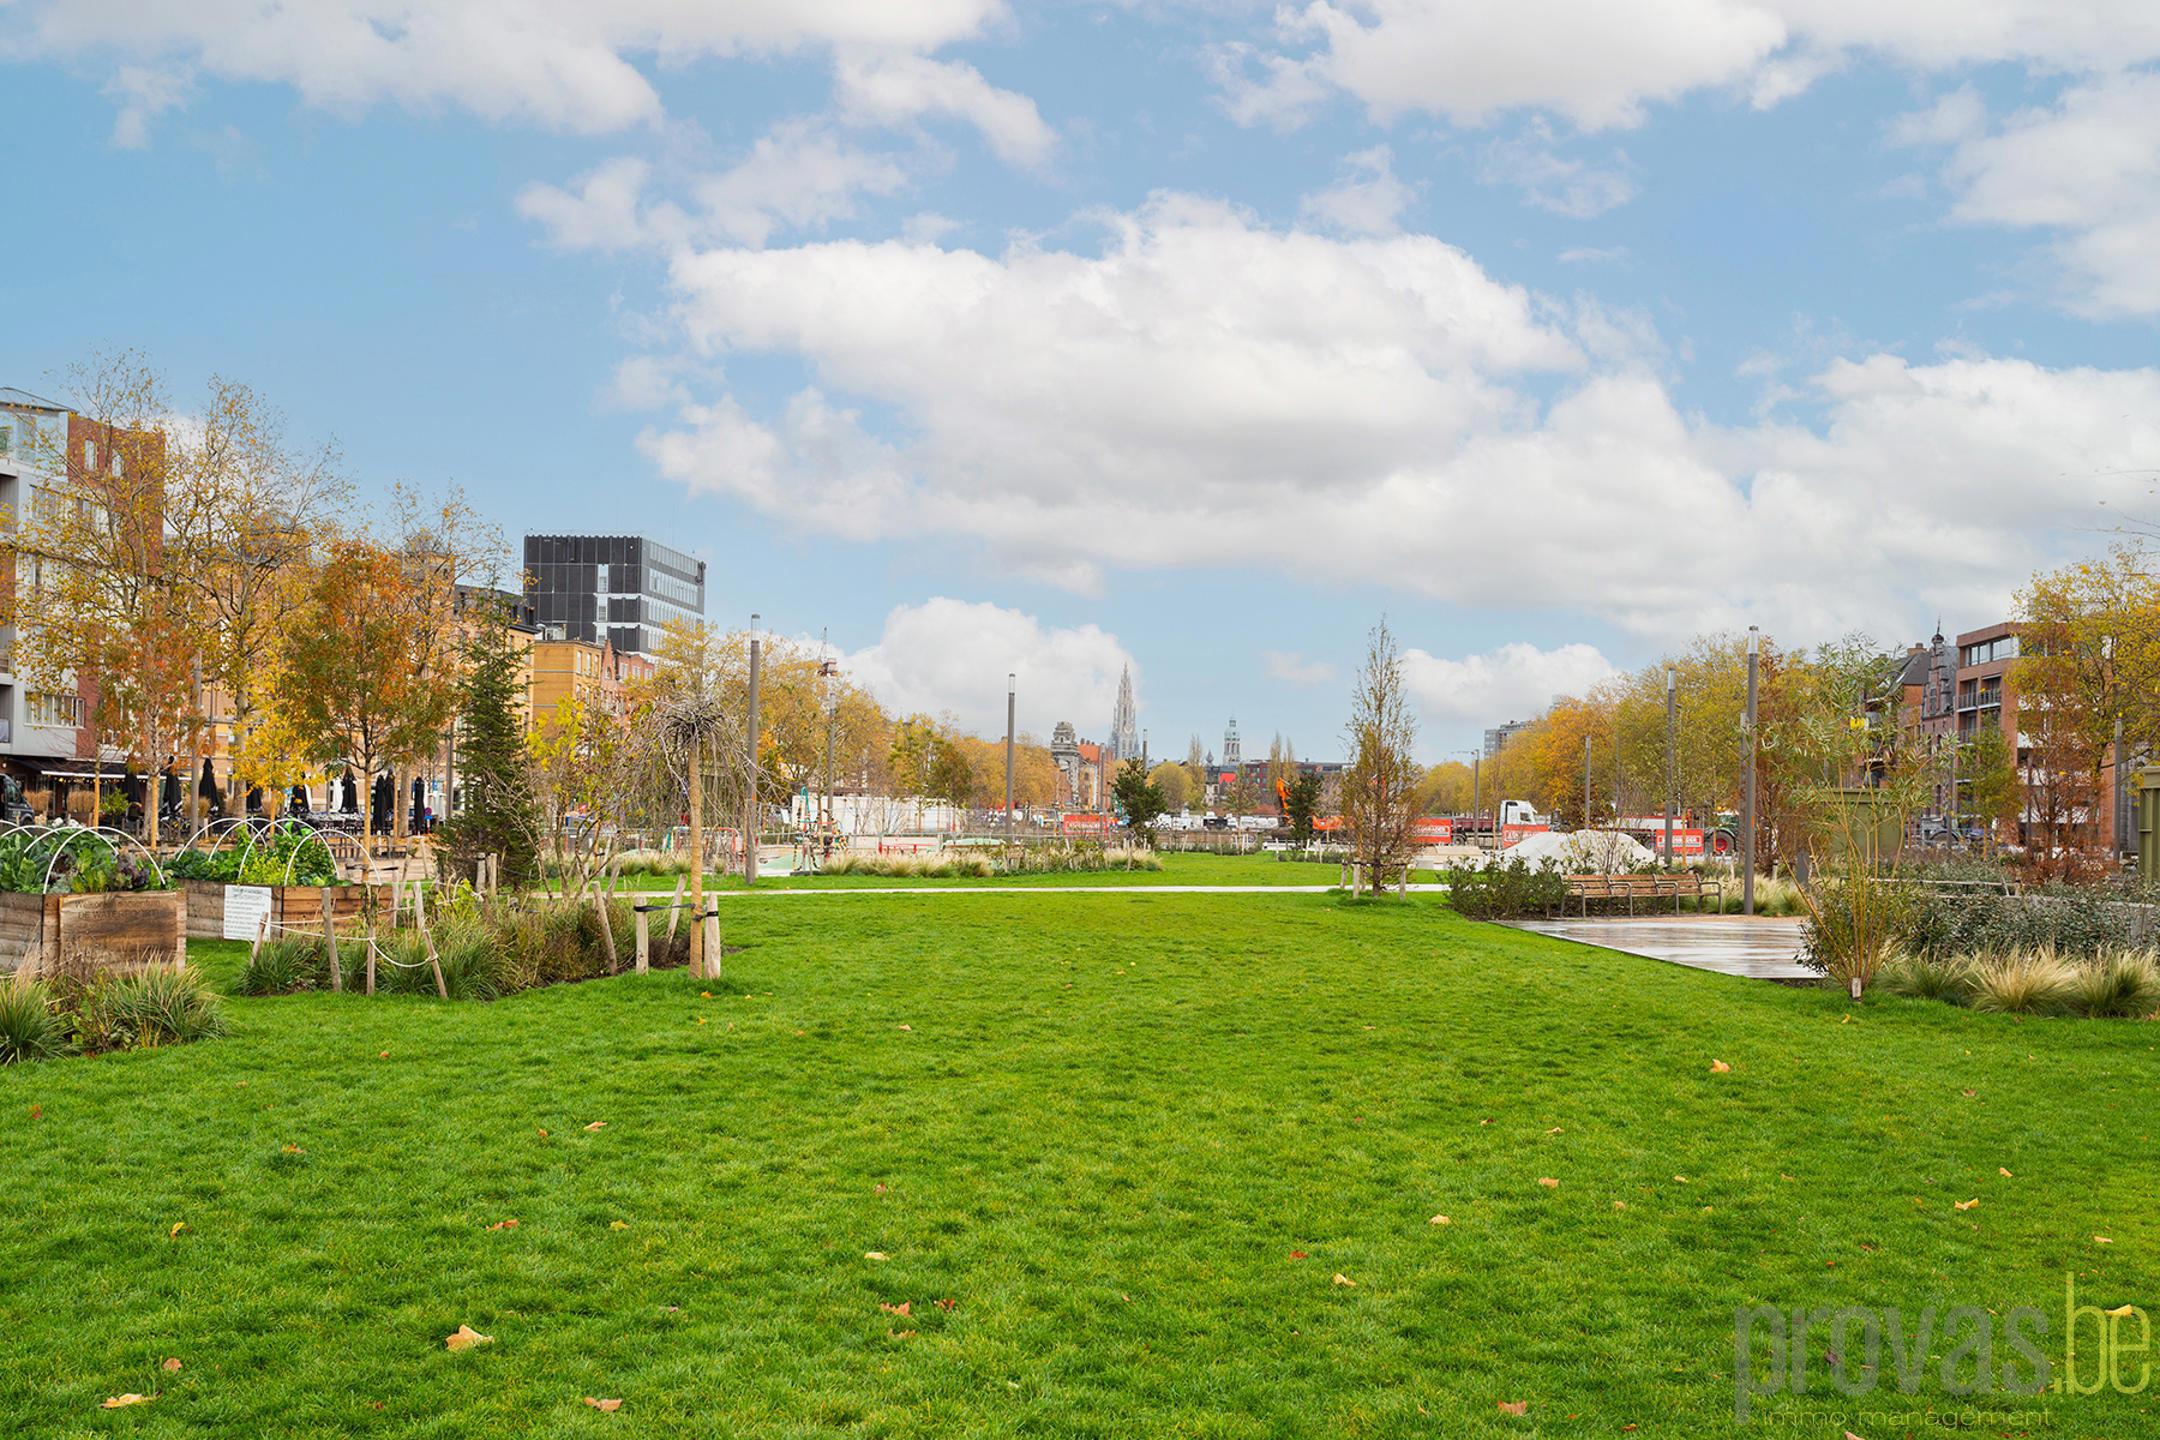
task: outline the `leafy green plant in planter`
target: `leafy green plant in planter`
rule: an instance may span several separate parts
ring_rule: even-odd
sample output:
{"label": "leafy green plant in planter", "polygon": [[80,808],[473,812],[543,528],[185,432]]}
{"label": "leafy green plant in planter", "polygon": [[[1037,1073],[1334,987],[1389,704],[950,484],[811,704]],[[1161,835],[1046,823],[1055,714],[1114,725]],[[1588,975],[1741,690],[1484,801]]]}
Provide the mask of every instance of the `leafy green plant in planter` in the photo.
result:
{"label": "leafy green plant in planter", "polygon": [[167,868],[178,878],[233,884],[318,887],[342,884],[333,856],[320,837],[300,825],[286,822],[252,845],[232,843],[213,851],[187,851],[173,858]]}

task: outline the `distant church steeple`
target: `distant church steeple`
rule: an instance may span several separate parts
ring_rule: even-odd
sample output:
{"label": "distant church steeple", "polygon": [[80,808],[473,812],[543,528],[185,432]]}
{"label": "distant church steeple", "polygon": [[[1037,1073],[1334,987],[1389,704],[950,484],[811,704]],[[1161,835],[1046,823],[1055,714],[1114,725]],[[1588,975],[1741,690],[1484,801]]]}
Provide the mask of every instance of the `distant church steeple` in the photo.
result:
{"label": "distant church steeple", "polygon": [[1241,763],[1241,744],[1236,721],[1233,714],[1229,719],[1224,739],[1223,766],[1234,768]]}
{"label": "distant church steeple", "polygon": [[1110,758],[1120,760],[1140,758],[1141,746],[1129,667],[1122,669],[1118,692],[1110,723],[1110,731],[1107,743]]}

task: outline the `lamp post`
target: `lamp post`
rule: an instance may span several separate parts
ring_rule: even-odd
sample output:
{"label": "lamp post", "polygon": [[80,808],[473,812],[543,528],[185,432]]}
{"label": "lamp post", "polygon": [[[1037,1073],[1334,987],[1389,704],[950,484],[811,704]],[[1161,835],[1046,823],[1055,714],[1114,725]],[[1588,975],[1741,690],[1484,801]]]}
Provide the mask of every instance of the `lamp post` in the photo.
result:
{"label": "lamp post", "polygon": [[758,809],[759,687],[761,652],[761,642],[758,632],[760,616],[753,612],[749,645],[749,663],[747,693],[748,786],[744,828],[746,887],[753,886],[757,877]]}
{"label": "lamp post", "polygon": [[1473,765],[1473,789],[1472,804],[1470,813],[1474,832],[1481,815],[1480,807],[1481,795],[1481,776],[1480,772],[1482,751],[1478,749],[1467,749],[1454,752],[1457,756],[1466,754],[1472,757]]}
{"label": "lamp post", "polygon": [[1676,722],[1676,668],[1668,663],[1666,670],[1666,798],[1664,818],[1664,860],[1669,868],[1674,862],[1674,831],[1677,815]]}
{"label": "lamp post", "polygon": [[1748,630],[1746,654],[1746,694],[1742,741],[1743,763],[1742,820],[1742,884],[1743,914],[1751,916],[1755,913],[1754,892],[1756,857],[1756,785],[1757,717],[1760,638],[1759,626],[1751,625]]}
{"label": "lamp post", "polygon": [[1005,839],[1008,853],[1012,850],[1014,834],[1013,804],[1014,800],[1016,691],[1016,673],[1008,672],[1007,725],[1005,740]]}
{"label": "lamp post", "polygon": [[1592,798],[1591,777],[1593,737],[1586,732],[1584,739],[1584,792],[1583,828],[1586,832],[1592,826],[1591,812]]}

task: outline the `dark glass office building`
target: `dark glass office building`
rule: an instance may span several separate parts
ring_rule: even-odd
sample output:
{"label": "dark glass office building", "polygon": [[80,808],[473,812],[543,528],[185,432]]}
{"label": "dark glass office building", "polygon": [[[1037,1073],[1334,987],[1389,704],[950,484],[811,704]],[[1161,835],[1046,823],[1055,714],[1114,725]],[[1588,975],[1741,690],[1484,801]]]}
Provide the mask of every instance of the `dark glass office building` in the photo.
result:
{"label": "dark glass office building", "polygon": [[658,647],[663,627],[671,621],[695,621],[703,617],[706,565],[690,556],[654,540],[635,536],[529,535],[524,538],[525,592],[543,637],[612,643],[619,653],[649,654]]}

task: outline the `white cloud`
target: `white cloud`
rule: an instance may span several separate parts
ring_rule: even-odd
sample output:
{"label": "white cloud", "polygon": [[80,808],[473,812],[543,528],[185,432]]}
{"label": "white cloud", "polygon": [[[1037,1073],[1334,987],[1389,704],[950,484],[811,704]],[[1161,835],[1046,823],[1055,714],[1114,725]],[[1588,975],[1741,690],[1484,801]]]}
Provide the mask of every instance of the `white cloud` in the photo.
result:
{"label": "white cloud", "polygon": [[842,658],[842,669],[897,713],[955,714],[965,729],[984,736],[1004,734],[1007,673],[1016,674],[1019,729],[1046,738],[1057,720],[1071,720],[1083,736],[1098,731],[1112,710],[1121,671],[1131,665],[1137,694],[1141,679],[1139,667],[1117,637],[1092,624],[1066,628],[1047,626],[1030,614],[989,604],[937,596],[921,604],[898,606],[887,615],[877,643]]}
{"label": "white cloud", "polygon": [[952,116],[975,126],[987,144],[1006,162],[1032,168],[1046,163],[1056,146],[1056,135],[1041,117],[1032,99],[991,85],[972,65],[920,56],[843,56],[836,68],[836,98],[843,116],[858,123],[900,124],[928,115]]}
{"label": "white cloud", "polygon": [[1888,138],[1892,144],[1911,146],[1952,144],[1972,137],[1984,128],[1986,119],[1985,101],[1969,86],[1961,86],[1922,109],[1895,117],[1888,128]]}
{"label": "white cloud", "polygon": [[1302,198],[1300,212],[1307,224],[1349,235],[1388,235],[1400,230],[1400,215],[1415,199],[1415,189],[1394,175],[1390,148],[1384,145],[1346,156],[1337,184]]}
{"label": "white cloud", "polygon": [[1620,263],[1626,261],[1630,253],[1625,246],[1612,247],[1572,247],[1560,251],[1556,257],[1561,264],[1573,264]]}
{"label": "white cloud", "polygon": [[1957,196],[1950,215],[1961,222],[2051,231],[2059,237],[2052,247],[2070,307],[2093,316],[2150,315],[2160,309],[2160,136],[2160,73],[2142,70],[2071,87],[2051,106],[2017,111],[1991,132],[1975,99],[1951,95],[1926,114],[1937,119],[1916,122],[1899,133],[1917,141],[1954,145],[1944,173]]}
{"label": "white cloud", "polygon": [[661,102],[636,62],[845,50],[904,54],[931,50],[976,33],[1003,10],[1002,0],[727,0],[610,0],[606,3],[565,3],[561,0],[328,0],[272,5],[252,0],[32,0],[22,8],[26,42],[33,51],[67,59],[112,57],[118,64],[180,66],[220,79],[290,85],[311,105],[347,112],[384,102],[422,109],[454,105],[490,120],[518,120],[585,134],[612,131],[658,119]]}
{"label": "white cloud", "polygon": [[812,382],[775,412],[752,414],[728,396],[684,408],[643,442],[663,473],[810,530],[864,539],[914,535],[975,542],[995,563],[1082,589],[1117,569],[1258,565],[1466,603],[1588,614],[1663,639],[1754,619],[1809,635],[1908,631],[1973,593],[2005,594],[2036,566],[2108,523],[2100,502],[2141,497],[2142,482],[2112,472],[2160,464],[2160,370],[2059,370],[1979,356],[1919,365],[1884,354],[1824,363],[1789,384],[1817,421],[1721,428],[1681,413],[1656,372],[1655,333],[1642,320],[1559,303],[1495,281],[1464,254],[1423,235],[1346,239],[1270,229],[1224,205],[1164,194],[1132,214],[1101,216],[1111,238],[1096,252],[1017,242],[999,256],[892,242],[686,252],[673,262],[674,316],[693,355],[775,355],[805,366]]}
{"label": "white cloud", "polygon": [[1577,643],[1546,650],[1527,643],[1511,643],[1486,654],[1455,658],[1437,657],[1419,648],[1406,648],[1402,657],[1405,683],[1425,719],[1445,725],[1502,718],[1528,718],[1542,713],[1557,696],[1580,695],[1619,672],[1595,646]]}
{"label": "white cloud", "polygon": [[1522,136],[1494,141],[1485,150],[1479,175],[1483,183],[1508,185],[1520,191],[1526,203],[1572,219],[1589,219],[1622,205],[1633,197],[1636,186],[1620,166],[1600,166],[1560,154],[1549,127],[1542,121],[1533,121]]}
{"label": "white cloud", "polygon": [[1287,684],[1309,687],[1324,684],[1335,678],[1337,669],[1328,662],[1306,660],[1301,654],[1271,649],[1262,651],[1263,670],[1267,678]]}
{"label": "white cloud", "polygon": [[189,77],[185,73],[154,67],[124,65],[119,68],[105,87],[105,95],[118,104],[112,135],[112,144],[121,149],[141,149],[148,144],[150,121],[162,112],[184,106],[191,88]]}
{"label": "white cloud", "polygon": [[629,156],[608,161],[578,179],[570,190],[542,183],[529,184],[516,198],[518,212],[546,229],[550,243],[564,249],[620,250],[649,245],[665,248],[720,240],[760,246],[781,231],[816,231],[856,216],[858,197],[895,195],[909,182],[905,167],[888,155],[862,150],[815,120],[801,119],[777,123],[732,167],[691,175],[681,184],[686,203],[645,199],[652,166]]}
{"label": "white cloud", "polygon": [[2160,9],[2143,0],[1910,0],[1470,0],[1320,0],[1278,12],[1278,48],[1234,54],[1217,66],[1227,105],[1241,121],[1295,122],[1329,92],[1347,93],[1383,119],[1409,111],[1432,112],[1460,125],[1482,125],[1511,110],[1559,114],[1584,131],[1635,125],[1649,106],[1704,90],[1727,90],[1768,106],[1796,94],[1855,54],[1925,73],[2003,61],[2043,70],[2100,72],[2160,58]]}

